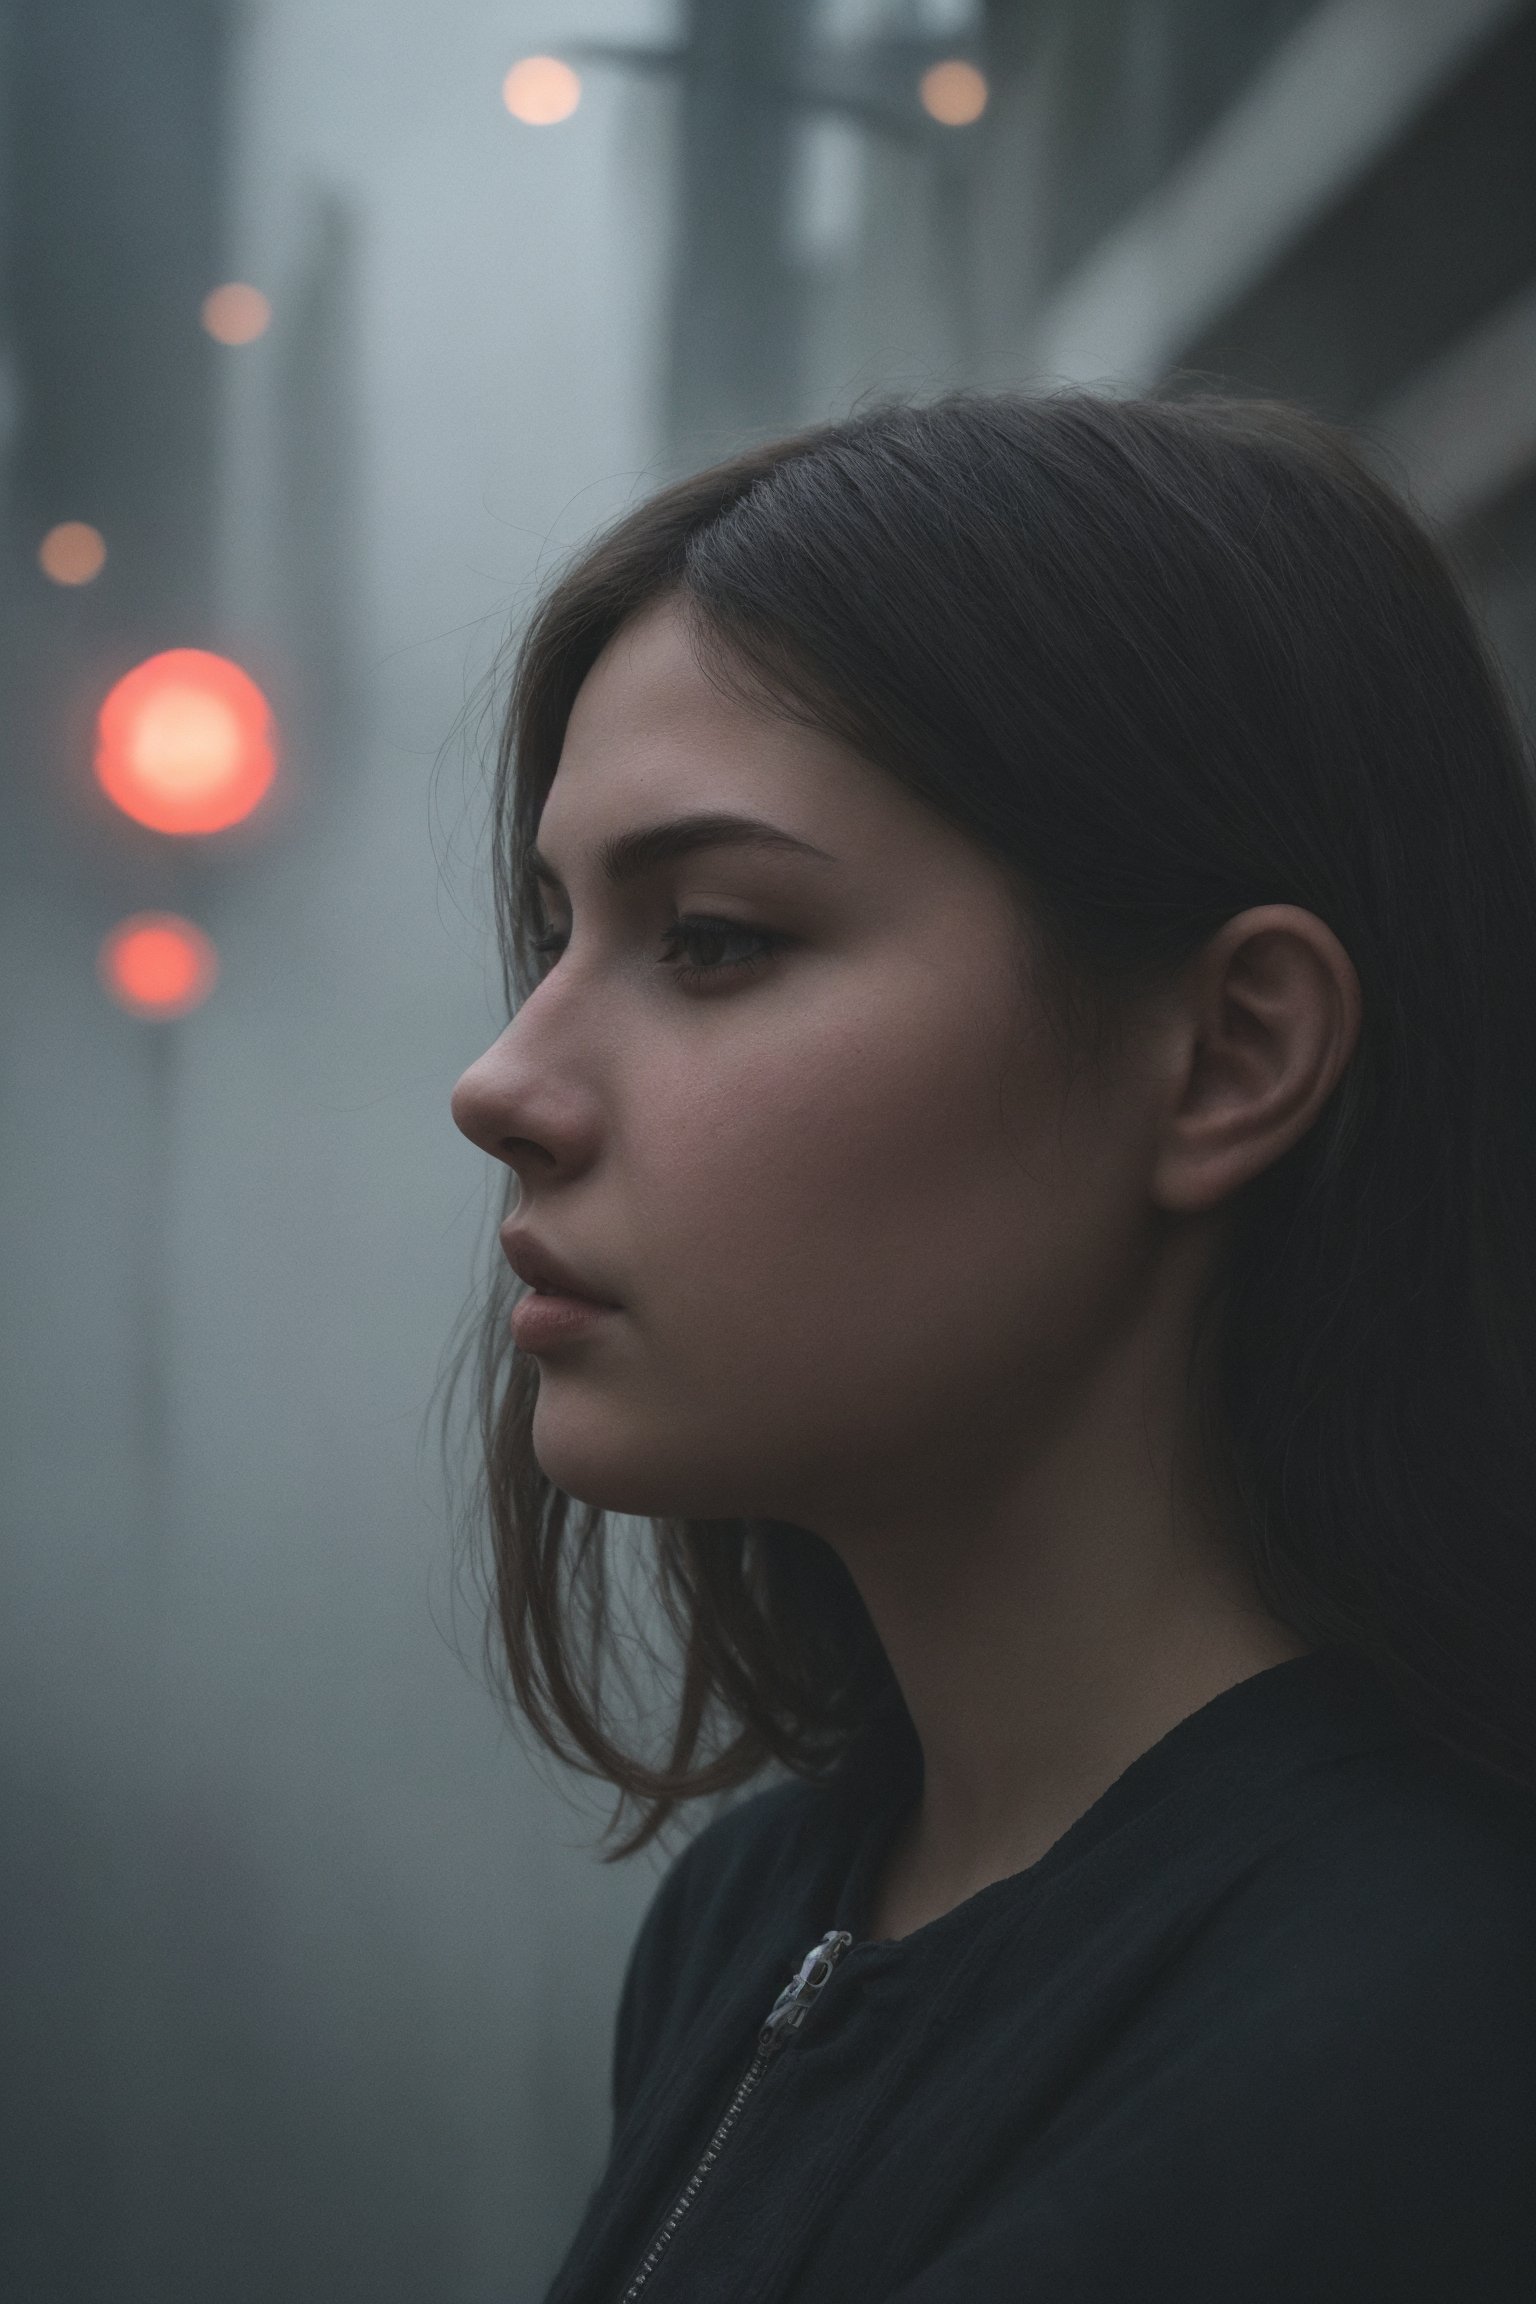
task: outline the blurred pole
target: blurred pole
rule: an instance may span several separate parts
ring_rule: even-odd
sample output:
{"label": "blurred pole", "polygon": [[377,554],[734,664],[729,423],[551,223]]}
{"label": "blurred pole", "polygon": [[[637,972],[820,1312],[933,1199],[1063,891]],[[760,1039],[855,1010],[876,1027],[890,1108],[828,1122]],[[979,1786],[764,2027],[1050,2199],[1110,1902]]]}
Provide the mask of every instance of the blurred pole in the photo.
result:
{"label": "blurred pole", "polygon": [[794,91],[803,63],[813,0],[687,0],[681,95],[680,207],[667,400],[668,447],[674,462],[694,465],[751,437],[791,425],[797,415],[802,326],[801,293],[790,255],[788,226],[796,117]]}
{"label": "blurred pole", "polygon": [[363,703],[358,670],[359,583],[362,554],[355,349],[359,222],[344,197],[332,186],[315,186],[309,194],[303,216],[299,253],[274,333],[277,440],[275,637],[284,674],[285,729],[311,795],[336,792],[353,751]]}
{"label": "blurred pole", "polygon": [[139,1025],[143,1090],[139,1212],[130,1252],[134,1262],[128,1361],[133,1392],[133,1430],[141,1484],[141,1504],[148,1556],[145,1565],[151,1603],[159,1603],[169,1558],[172,1499],[172,1415],[170,1378],[174,1324],[174,1277],[170,1262],[180,1024],[150,1021]]}

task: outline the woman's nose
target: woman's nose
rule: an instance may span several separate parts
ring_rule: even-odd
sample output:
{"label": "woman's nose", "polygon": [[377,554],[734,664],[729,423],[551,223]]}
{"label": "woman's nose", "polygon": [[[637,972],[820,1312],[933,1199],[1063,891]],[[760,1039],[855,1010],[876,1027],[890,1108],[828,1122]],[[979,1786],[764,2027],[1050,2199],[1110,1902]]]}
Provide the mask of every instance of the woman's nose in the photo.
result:
{"label": "woman's nose", "polygon": [[521,1179],[575,1175],[595,1159],[602,1136],[602,1106],[589,1078],[574,1076],[570,1063],[557,1064],[536,1052],[516,1018],[498,1040],[462,1073],[451,1094],[450,1107],[455,1124],[476,1147],[515,1171]]}
{"label": "woman's nose", "polygon": [[509,1122],[506,1099],[498,1080],[498,1070],[495,1061],[499,1041],[472,1063],[460,1077],[451,1094],[450,1107],[453,1120],[462,1133],[481,1150],[495,1158],[507,1160],[513,1137]]}

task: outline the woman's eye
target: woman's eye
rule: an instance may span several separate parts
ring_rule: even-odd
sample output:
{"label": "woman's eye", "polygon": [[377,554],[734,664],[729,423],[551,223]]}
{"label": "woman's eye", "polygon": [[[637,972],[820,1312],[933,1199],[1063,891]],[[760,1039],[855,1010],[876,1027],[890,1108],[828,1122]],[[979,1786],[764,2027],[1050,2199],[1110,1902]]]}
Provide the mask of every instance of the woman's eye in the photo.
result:
{"label": "woman's eye", "polygon": [[[781,933],[751,928],[736,922],[704,916],[682,916],[671,925],[662,940],[661,965],[686,984],[697,984],[759,968],[790,940]],[[541,979],[568,946],[568,934],[550,928],[531,936],[529,949],[539,959]]]}
{"label": "woman's eye", "polygon": [[539,973],[541,977],[549,971],[546,963],[552,963],[565,948],[568,939],[558,931],[546,930],[533,935],[529,942],[529,949],[540,961]]}
{"label": "woman's eye", "polygon": [[[663,941],[663,963],[683,982],[696,983],[759,968],[789,940],[784,935],[748,927],[731,921],[700,916],[684,916],[675,921]],[[747,947],[728,957],[720,957],[720,947]],[[673,956],[680,951],[693,957],[679,965]]]}

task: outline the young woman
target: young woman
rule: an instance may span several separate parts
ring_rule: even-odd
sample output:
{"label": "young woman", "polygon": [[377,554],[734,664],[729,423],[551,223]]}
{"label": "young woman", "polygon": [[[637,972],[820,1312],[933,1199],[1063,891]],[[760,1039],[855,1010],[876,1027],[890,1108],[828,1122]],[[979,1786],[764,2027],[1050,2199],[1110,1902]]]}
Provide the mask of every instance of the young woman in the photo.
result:
{"label": "young woman", "polygon": [[[1452,578],[1412,518],[1330,429],[1273,405],[1066,395],[886,408],[742,457],[657,495],[582,556],[537,615],[521,659],[499,778],[498,865],[512,1022],[456,1089],[455,1118],[516,1183],[503,1240],[517,1304],[493,1307],[482,1388],[499,1631],[514,1698],[547,1742],[639,1804],[638,1845],[684,1801],[777,1775],[707,1825],[664,1879],[633,1954],[618,2021],[613,2152],[551,2304],[1325,2304],[1530,2304],[1536,2271],[1536,837],[1512,721]],[[670,1682],[628,1663],[658,1623],[674,1641]]]}

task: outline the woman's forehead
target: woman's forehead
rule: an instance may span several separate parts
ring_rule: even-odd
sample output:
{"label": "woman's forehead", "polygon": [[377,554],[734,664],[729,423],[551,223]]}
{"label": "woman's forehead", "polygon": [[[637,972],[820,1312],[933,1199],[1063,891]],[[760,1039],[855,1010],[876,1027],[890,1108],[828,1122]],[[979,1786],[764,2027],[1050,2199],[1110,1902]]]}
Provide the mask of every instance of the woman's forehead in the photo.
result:
{"label": "woman's forehead", "polygon": [[681,608],[669,600],[647,610],[613,637],[584,681],[570,716],[561,753],[539,820],[537,849],[556,869],[638,824],[707,810],[766,820],[797,841],[850,865],[893,870],[942,868],[945,861],[989,873],[997,867],[906,785],[836,736],[710,676]]}

